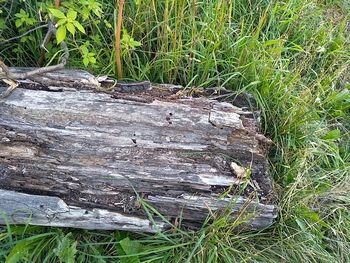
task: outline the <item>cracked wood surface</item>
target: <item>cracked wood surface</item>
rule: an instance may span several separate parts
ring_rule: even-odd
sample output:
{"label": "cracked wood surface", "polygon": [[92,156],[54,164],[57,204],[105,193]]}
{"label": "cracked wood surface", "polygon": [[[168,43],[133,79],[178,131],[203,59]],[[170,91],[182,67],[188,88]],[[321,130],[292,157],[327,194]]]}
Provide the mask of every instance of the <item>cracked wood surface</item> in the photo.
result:
{"label": "cracked wood surface", "polygon": [[143,232],[157,232],[165,229],[165,224],[160,221],[151,222],[151,221],[133,216],[129,216],[103,209],[84,209],[73,206],[69,206],[58,197],[48,196],[42,196],[32,195],[0,189],[1,209],[3,213],[7,215],[6,218],[2,217],[0,222],[5,223],[5,219],[10,224],[29,224],[33,222],[36,225],[62,227],[70,227],[90,229],[113,230],[117,229],[130,231]]}
{"label": "cracked wood surface", "polygon": [[[138,91],[131,94],[103,92],[92,89],[90,83],[84,88],[84,80],[76,91],[72,85],[57,86],[66,74],[73,83],[79,82],[73,78],[92,79],[91,83],[96,83],[97,79],[87,73],[67,70],[49,78],[59,80],[54,86],[38,87],[32,83],[28,86],[24,83],[7,98],[0,102],[0,196],[14,197],[11,202],[0,204],[0,208],[11,214],[12,208],[20,209],[23,205],[19,200],[27,200],[28,209],[32,212],[31,223],[41,225],[71,226],[92,229],[122,229],[151,232],[167,227],[158,219],[157,227],[150,225],[135,192],[146,202],[152,205],[171,221],[181,215],[183,225],[190,227],[198,226],[209,215],[209,210],[218,213],[228,208],[233,220],[244,212],[246,216],[241,225],[254,230],[270,225],[276,216],[272,184],[267,174],[266,148],[268,140],[259,131],[259,112],[251,109],[241,95],[231,102],[221,102],[203,97],[193,98],[177,95],[178,88],[170,85],[152,85],[149,91]],[[29,204],[52,199],[51,209],[59,204],[68,209],[53,221],[44,219],[43,214]],[[88,216],[81,217],[85,210],[103,213],[112,220],[98,222]],[[250,178],[239,177],[229,166],[233,162],[251,172]],[[123,220],[129,217],[135,221],[123,228]],[[0,85],[0,91],[6,89]],[[18,193],[18,200],[14,196]],[[24,196],[18,192],[28,194]]]}

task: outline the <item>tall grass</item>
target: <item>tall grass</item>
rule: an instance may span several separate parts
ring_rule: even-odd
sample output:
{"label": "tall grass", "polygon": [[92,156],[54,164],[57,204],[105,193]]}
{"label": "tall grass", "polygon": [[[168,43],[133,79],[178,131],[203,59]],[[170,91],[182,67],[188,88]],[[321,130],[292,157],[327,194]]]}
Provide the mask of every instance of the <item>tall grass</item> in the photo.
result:
{"label": "tall grass", "polygon": [[[0,229],[0,260],[4,261],[7,255],[15,255],[19,250],[21,256],[31,262],[51,262],[58,259],[63,262],[74,256],[77,262],[142,262],[350,262],[350,111],[350,28],[349,21],[350,3],[345,0],[310,1],[304,0],[271,1],[257,0],[190,0],[139,1],[126,1],[124,13],[124,27],[131,36],[143,45],[132,49],[124,44],[123,57],[124,75],[128,79],[173,83],[191,86],[223,86],[233,90],[250,92],[254,95],[263,113],[263,131],[273,139],[275,146],[270,156],[270,174],[274,177],[279,198],[280,213],[277,222],[269,228],[258,232],[237,232],[228,221],[221,219],[195,233],[179,232],[153,235],[138,235],[121,232],[103,232],[68,230],[34,227],[7,227]],[[90,41],[89,47],[96,55],[97,63],[89,66],[89,70],[99,74],[115,75],[114,29],[106,27],[106,21],[113,26],[115,6],[111,1],[101,0],[104,17],[83,23],[89,34],[77,36],[75,40],[68,42],[71,48],[70,67],[82,67],[81,55],[76,47]],[[42,38],[42,32],[36,32],[30,42],[10,44],[3,47],[0,54],[9,64],[33,66],[40,53],[37,48]],[[38,19],[39,13],[34,9],[36,1],[29,0],[14,6],[13,14],[22,8]],[[13,36],[17,33],[14,25],[1,34],[3,38]],[[48,59],[59,57],[60,51],[53,47]],[[15,17],[11,16],[7,24],[13,25]]]}

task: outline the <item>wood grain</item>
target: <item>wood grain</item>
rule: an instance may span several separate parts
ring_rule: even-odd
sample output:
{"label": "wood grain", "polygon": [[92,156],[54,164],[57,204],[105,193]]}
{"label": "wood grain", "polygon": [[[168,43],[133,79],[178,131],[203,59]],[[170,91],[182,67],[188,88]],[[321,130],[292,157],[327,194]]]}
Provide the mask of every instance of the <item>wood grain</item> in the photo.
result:
{"label": "wood grain", "polygon": [[[195,98],[176,94],[172,85],[152,85],[150,90],[129,94],[102,92],[90,87],[99,82],[91,75],[74,71],[64,71],[56,74],[50,73],[50,80],[59,80],[55,87],[32,84],[27,87],[24,83],[9,97],[0,101],[0,182],[1,194],[11,201],[0,203],[0,208],[11,215],[14,207],[21,209],[22,200],[27,200],[26,206],[33,214],[30,224],[102,229],[122,229],[152,232],[156,229],[164,230],[167,225],[158,218],[157,226],[150,226],[146,214],[140,205],[138,197],[153,206],[171,221],[181,216],[184,227],[194,227],[200,225],[211,211],[218,214],[225,210],[235,220],[245,214],[242,226],[251,229],[257,229],[269,226],[277,215],[272,184],[267,172],[267,139],[259,131],[259,111],[249,105],[241,95],[229,102],[221,102],[202,96]],[[50,210],[65,208],[54,221],[44,221],[45,209],[35,210],[34,205],[48,199],[51,204],[43,204]],[[84,210],[99,211],[112,219],[97,220],[84,215]],[[247,178],[238,177],[230,167],[231,162],[247,170]],[[131,223],[124,226],[125,218],[131,218]],[[62,76],[67,76],[68,81],[60,82]],[[75,90],[74,86],[76,82],[82,83]],[[141,98],[133,101],[129,96]],[[0,85],[0,91],[6,89]]]}

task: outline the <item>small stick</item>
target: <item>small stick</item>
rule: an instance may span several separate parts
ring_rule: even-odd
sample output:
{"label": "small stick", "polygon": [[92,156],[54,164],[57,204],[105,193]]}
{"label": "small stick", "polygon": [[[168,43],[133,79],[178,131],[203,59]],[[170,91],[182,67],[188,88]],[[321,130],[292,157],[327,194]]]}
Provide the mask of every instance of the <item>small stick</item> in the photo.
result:
{"label": "small stick", "polygon": [[[15,73],[11,72],[10,68],[0,59],[0,78],[11,86],[2,94],[0,94],[0,98],[6,98],[15,90],[18,85],[15,85],[14,80],[26,79],[30,79],[35,76],[54,71],[59,70],[64,68],[68,61],[69,57],[69,50],[67,45],[63,40],[60,45],[64,51],[64,55],[62,58],[62,62],[56,65],[49,66],[36,69],[22,73]],[[50,22],[47,27],[49,27],[48,34],[56,34],[56,28]],[[36,78],[35,80],[37,83],[38,81]]]}
{"label": "small stick", "polygon": [[[49,41],[50,41],[52,36],[52,32],[49,30],[45,37],[42,46],[41,44],[42,49],[43,49],[37,62],[37,65],[40,66],[42,65],[45,58],[45,52],[47,52],[46,46]],[[60,0],[55,0],[55,6],[57,10],[60,6]]]}

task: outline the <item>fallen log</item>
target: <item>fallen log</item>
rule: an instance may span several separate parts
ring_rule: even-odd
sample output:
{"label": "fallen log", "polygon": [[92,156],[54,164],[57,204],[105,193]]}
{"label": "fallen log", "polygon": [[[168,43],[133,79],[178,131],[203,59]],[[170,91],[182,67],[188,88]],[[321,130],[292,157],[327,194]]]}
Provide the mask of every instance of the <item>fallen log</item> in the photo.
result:
{"label": "fallen log", "polygon": [[[44,83],[29,81],[20,81],[20,86],[8,97],[0,101],[0,211],[7,216],[0,217],[0,223],[26,224],[94,229],[120,229],[134,231],[154,232],[168,229],[172,222],[188,228],[197,228],[209,217],[226,215],[242,229],[259,229],[269,226],[277,216],[274,191],[268,174],[267,151],[271,141],[259,132],[260,114],[249,95],[228,93],[221,94],[215,89],[184,89],[171,85],[151,85],[145,88],[135,85],[115,85],[106,89],[97,78],[85,72],[74,70],[63,70],[44,74]],[[214,100],[209,95],[230,98],[229,102]],[[0,92],[6,91],[5,85],[0,83]]]}

